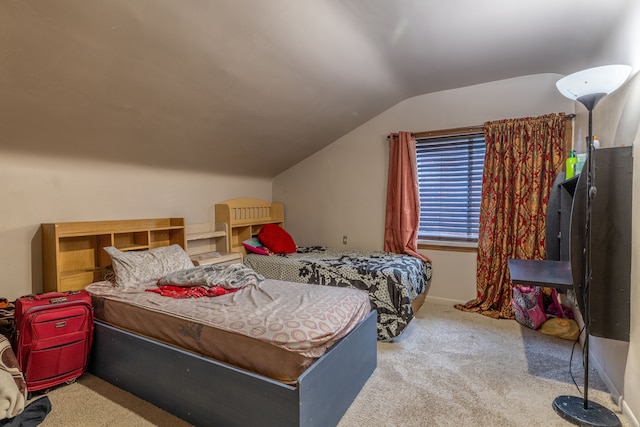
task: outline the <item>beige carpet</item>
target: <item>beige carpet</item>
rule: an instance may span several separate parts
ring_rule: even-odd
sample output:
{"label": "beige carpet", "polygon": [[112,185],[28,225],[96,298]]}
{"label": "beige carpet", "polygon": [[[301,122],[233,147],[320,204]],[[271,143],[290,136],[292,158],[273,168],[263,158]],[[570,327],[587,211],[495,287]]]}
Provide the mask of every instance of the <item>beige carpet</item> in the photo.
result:
{"label": "beige carpet", "polygon": [[[569,362],[572,343],[527,329],[510,320],[494,320],[480,315],[461,312],[450,306],[427,302],[404,334],[396,343],[378,343],[378,367],[341,421],[338,427],[446,426],[572,426],[552,410],[552,400],[559,395],[579,396],[569,374]],[[87,373],[75,383],[48,392],[53,407],[42,426],[170,426],[180,427],[188,424],[145,402]],[[611,399],[603,384],[593,371],[590,380],[590,399],[615,411],[624,426],[629,425]],[[574,378],[582,386],[582,373],[580,347],[576,347],[573,366]]]}

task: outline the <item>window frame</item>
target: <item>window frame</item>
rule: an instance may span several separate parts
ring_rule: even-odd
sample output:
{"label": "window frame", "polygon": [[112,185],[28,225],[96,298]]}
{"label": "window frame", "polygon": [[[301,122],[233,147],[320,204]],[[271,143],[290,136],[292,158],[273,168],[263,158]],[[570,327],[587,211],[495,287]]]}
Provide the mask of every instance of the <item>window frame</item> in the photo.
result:
{"label": "window frame", "polygon": [[[477,251],[477,239],[444,237],[440,238],[420,235],[420,229],[418,230],[418,247],[443,250],[464,251]],[[477,138],[481,136],[484,142],[484,126],[467,127],[425,132],[418,132],[414,134],[416,139],[416,158],[418,162],[418,149],[420,144],[420,140],[431,139],[446,141],[446,139],[464,138],[466,136]],[[482,184],[482,173],[480,176],[480,193]],[[483,162],[482,171],[484,168],[484,155]]]}

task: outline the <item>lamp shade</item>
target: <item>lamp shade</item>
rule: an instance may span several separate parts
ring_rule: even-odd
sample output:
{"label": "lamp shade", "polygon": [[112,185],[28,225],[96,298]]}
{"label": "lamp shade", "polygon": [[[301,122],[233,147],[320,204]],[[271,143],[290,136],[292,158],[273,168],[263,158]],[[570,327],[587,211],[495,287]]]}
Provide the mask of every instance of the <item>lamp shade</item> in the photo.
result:
{"label": "lamp shade", "polygon": [[628,65],[608,65],[588,69],[577,72],[564,77],[556,82],[556,85],[561,94],[570,99],[579,101],[585,105],[588,109],[592,109],[599,99],[620,87],[627,79],[631,73],[632,67]]}

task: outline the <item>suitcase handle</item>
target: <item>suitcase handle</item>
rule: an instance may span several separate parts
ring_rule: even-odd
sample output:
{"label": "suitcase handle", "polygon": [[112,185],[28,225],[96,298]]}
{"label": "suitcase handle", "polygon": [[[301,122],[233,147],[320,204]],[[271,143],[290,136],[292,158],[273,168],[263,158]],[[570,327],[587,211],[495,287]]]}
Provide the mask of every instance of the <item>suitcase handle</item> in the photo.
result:
{"label": "suitcase handle", "polygon": [[29,298],[36,300],[41,300],[50,299],[50,303],[53,304],[67,301],[66,300],[69,295],[74,295],[80,293],[80,291],[70,291],[66,292],[50,292],[39,294],[34,295]]}

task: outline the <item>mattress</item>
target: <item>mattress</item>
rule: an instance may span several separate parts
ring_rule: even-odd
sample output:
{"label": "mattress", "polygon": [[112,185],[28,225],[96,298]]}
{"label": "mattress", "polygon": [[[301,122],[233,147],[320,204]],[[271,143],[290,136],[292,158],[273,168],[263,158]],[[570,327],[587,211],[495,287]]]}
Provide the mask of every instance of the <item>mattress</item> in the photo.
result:
{"label": "mattress", "polygon": [[312,247],[298,247],[297,252],[291,254],[270,256],[249,254],[244,257],[244,264],[268,278],[302,283],[328,285],[333,287],[350,288],[366,291],[369,295],[372,307],[377,311],[378,321],[378,341],[390,341],[401,334],[414,316],[412,303],[418,296],[426,294],[431,278],[431,263],[412,256],[379,251],[341,250],[318,246]]}
{"label": "mattress", "polygon": [[213,297],[178,299],[166,297],[146,290],[156,288],[154,283],[133,288],[116,287],[110,282],[97,282],[85,287],[92,297],[96,319],[116,327],[243,369],[292,385],[306,368],[354,328],[372,310],[367,293],[350,289],[326,288],[276,280],[265,280],[229,294]]}

